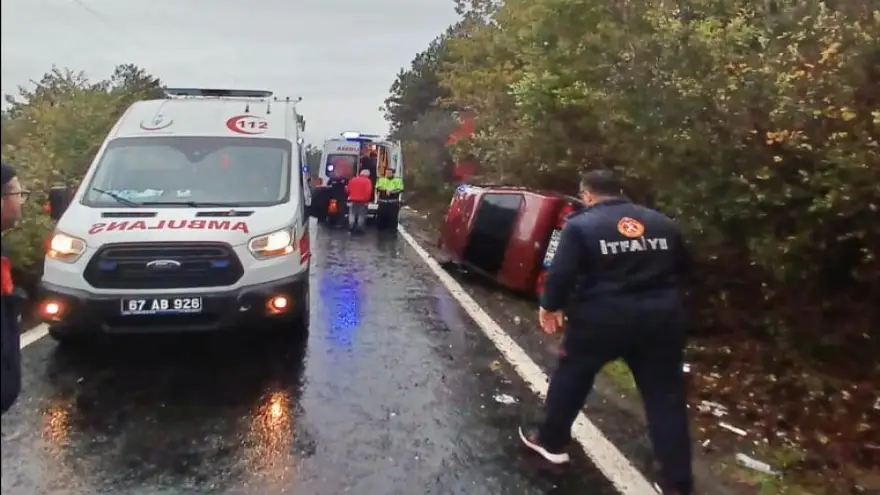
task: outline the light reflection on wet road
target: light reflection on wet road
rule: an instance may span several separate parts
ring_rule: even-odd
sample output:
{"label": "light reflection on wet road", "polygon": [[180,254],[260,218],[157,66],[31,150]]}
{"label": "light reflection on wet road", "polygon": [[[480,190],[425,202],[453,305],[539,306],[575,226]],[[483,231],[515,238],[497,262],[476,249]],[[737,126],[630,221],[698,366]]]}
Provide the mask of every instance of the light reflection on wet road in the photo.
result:
{"label": "light reflection on wet road", "polygon": [[[2,419],[2,494],[191,494],[200,493],[239,494],[366,495],[415,494],[520,495],[544,493],[603,495],[615,492],[581,454],[571,470],[551,473],[521,451],[514,429],[522,416],[538,413],[539,405],[455,302],[402,240],[369,235],[352,239],[343,231],[329,231],[313,226],[311,331],[307,343],[263,335],[255,328],[234,336],[168,336],[107,341],[84,353],[61,351],[47,338],[24,349],[25,392],[19,404]],[[520,398],[519,404],[503,405],[492,399],[499,392]]]}

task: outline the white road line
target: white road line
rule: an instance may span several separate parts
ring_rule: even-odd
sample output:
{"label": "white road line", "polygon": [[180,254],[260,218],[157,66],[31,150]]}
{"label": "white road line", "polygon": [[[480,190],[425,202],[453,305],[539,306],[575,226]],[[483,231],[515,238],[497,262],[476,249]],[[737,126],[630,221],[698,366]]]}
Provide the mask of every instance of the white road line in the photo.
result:
{"label": "white road line", "polygon": [[[532,390],[541,398],[545,398],[549,379],[544,372],[528,355],[481,307],[464,289],[461,285],[444,270],[418,243],[400,224],[397,229],[405,241],[412,247],[451,294],[467,312]],[[656,495],[657,491],[645,477],[604,435],[581,411],[574,424],[572,431],[573,436],[596,466],[622,495]]]}
{"label": "white road line", "polygon": [[[451,294],[467,312],[532,390],[542,399],[546,397],[548,378],[543,371],[528,355],[480,306],[418,243],[403,227],[399,225],[398,230],[403,238],[416,252]],[[592,461],[622,495],[653,495],[657,492],[643,475],[604,435],[584,414],[580,413],[575,421],[572,432],[575,440],[583,447],[585,452]],[[48,326],[43,323],[21,334],[20,348],[23,349],[48,335]]]}
{"label": "white road line", "polygon": [[44,324],[40,324],[28,330],[21,335],[20,345],[20,349],[23,349],[28,346],[48,335],[48,325]]}

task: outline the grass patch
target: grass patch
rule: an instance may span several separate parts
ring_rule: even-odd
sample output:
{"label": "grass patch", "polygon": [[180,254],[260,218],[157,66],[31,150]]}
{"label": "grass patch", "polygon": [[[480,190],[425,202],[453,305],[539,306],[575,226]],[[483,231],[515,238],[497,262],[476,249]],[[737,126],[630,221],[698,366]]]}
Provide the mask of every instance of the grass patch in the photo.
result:
{"label": "grass patch", "polygon": [[618,387],[627,392],[636,392],[637,388],[633,377],[630,370],[623,360],[616,360],[609,363],[603,368],[601,373],[612,381]]}
{"label": "grass patch", "polygon": [[821,481],[804,479],[800,476],[785,473],[785,471],[803,461],[806,453],[793,447],[777,446],[763,448],[747,455],[756,459],[767,463],[782,474],[776,475],[769,475],[748,468],[739,464],[733,456],[719,460],[713,468],[716,473],[737,483],[753,488],[758,495],[832,495],[833,491],[821,486]]}

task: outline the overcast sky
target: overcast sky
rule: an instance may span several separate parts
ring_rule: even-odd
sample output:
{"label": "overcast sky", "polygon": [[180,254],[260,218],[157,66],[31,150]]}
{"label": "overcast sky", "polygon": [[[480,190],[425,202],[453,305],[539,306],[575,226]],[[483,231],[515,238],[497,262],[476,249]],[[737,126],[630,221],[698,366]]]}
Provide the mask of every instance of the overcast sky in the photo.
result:
{"label": "overcast sky", "polygon": [[307,140],[315,143],[346,130],[383,133],[388,129],[379,109],[398,70],[457,18],[450,0],[2,0],[2,93],[16,92],[16,86],[41,77],[53,64],[84,71],[95,79],[106,78],[118,63],[134,63],[162,79],[167,86],[269,89],[279,96],[303,96],[300,110],[307,119]]}

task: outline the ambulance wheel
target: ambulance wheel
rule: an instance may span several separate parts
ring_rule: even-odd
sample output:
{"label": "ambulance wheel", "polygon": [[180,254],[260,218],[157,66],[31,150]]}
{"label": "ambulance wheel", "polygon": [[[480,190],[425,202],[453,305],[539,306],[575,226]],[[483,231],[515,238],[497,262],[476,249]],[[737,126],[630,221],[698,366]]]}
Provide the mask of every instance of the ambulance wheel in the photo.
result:
{"label": "ambulance wheel", "polygon": [[307,285],[304,297],[295,307],[303,308],[301,310],[280,321],[274,321],[270,323],[271,332],[287,340],[295,342],[304,342],[308,339],[310,324],[310,297]]}
{"label": "ambulance wheel", "polygon": [[55,326],[49,326],[48,330],[49,336],[61,346],[67,348],[79,347],[94,342],[96,338],[95,335],[73,331]]}

